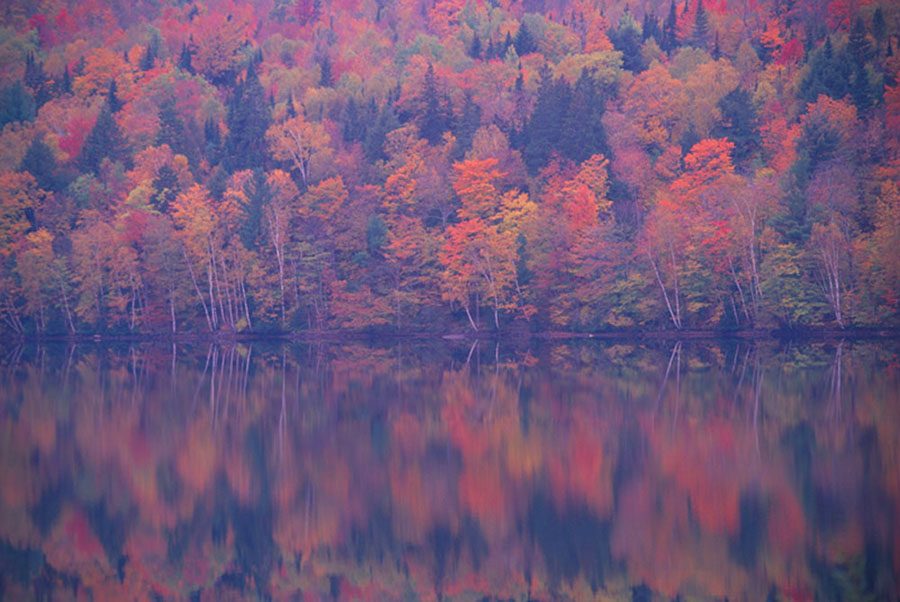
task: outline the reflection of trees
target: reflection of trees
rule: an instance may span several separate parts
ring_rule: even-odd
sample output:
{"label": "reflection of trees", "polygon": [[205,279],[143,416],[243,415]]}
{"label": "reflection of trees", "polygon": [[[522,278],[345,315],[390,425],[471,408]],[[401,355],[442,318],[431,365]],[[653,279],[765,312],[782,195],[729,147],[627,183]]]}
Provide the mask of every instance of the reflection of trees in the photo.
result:
{"label": "reflection of trees", "polygon": [[575,342],[531,349],[512,343],[438,347],[406,341],[395,346],[282,346],[258,341],[251,344],[16,348],[4,353],[0,373],[0,539],[4,561],[24,563],[19,582],[3,577],[7,591],[61,592],[75,579],[94,596],[124,597],[152,591],[164,597],[285,596],[303,590],[327,598],[467,597],[481,591],[502,597],[583,598],[600,591],[758,598],[776,592],[832,598],[891,592],[898,567],[900,476],[898,378],[883,347],[858,343],[789,346],[745,342],[712,346],[689,342],[643,346]]}

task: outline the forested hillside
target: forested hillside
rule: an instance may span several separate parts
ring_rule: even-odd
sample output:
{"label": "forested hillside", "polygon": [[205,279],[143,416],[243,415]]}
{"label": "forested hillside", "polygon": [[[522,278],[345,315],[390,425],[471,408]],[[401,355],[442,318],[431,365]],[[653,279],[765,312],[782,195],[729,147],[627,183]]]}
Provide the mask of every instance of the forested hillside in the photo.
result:
{"label": "forested hillside", "polygon": [[703,329],[897,326],[900,318],[900,5],[888,0],[659,0],[625,1],[509,0],[259,0],[246,2],[159,0],[15,0],[0,7],[0,309],[6,334],[242,332],[355,329],[377,331],[599,330],[624,327]]}

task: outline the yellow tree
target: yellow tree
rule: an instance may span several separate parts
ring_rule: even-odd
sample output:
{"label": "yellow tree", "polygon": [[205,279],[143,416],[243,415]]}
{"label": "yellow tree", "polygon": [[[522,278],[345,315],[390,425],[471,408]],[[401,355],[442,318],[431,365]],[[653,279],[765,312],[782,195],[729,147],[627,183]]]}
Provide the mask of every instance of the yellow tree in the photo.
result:
{"label": "yellow tree", "polygon": [[445,241],[438,257],[443,267],[442,284],[444,300],[461,304],[473,329],[479,329],[471,312],[473,294],[476,309],[484,296],[491,301],[495,328],[499,328],[499,310],[515,306],[514,293],[516,282],[516,244],[517,230],[515,217],[525,210],[522,196],[513,192],[503,196],[496,186],[496,181],[504,175],[496,169],[497,159],[490,158],[483,160],[468,160],[455,164],[456,177],[454,188],[462,204],[458,214],[462,221],[447,228]]}
{"label": "yellow tree", "polygon": [[326,160],[330,153],[330,137],[321,123],[308,121],[304,116],[298,115],[283,122],[274,124],[270,127],[266,134],[273,155],[276,159],[289,162],[300,175],[304,185],[308,187],[313,180],[317,165]]}

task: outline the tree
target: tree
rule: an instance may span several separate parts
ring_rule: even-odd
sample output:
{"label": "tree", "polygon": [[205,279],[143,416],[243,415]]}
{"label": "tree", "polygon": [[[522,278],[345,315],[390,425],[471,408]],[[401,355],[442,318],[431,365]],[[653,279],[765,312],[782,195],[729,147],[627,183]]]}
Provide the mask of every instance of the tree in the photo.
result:
{"label": "tree", "polygon": [[457,176],[453,186],[462,203],[459,213],[460,221],[447,229],[445,242],[439,253],[439,259],[444,269],[442,276],[443,299],[463,306],[472,329],[479,330],[470,309],[478,306],[480,298],[486,297],[492,302],[495,328],[499,329],[499,313],[501,309],[515,307],[514,293],[516,282],[515,240],[518,233],[516,227],[503,227],[505,209],[522,205],[522,195],[513,191],[501,196],[494,183],[503,175],[496,170],[496,159],[468,160],[453,165]]}
{"label": "tree", "polygon": [[700,48],[706,48],[708,45],[709,31],[709,23],[708,16],[704,8],[701,0],[697,0],[697,5],[694,22],[691,33],[691,44]]}
{"label": "tree", "polygon": [[273,124],[264,135],[271,147],[274,158],[283,161],[287,161],[298,172],[305,187],[309,186],[313,183],[317,161],[322,160],[329,154],[331,138],[321,123],[308,121],[302,114],[283,122]]}
{"label": "tree", "polygon": [[225,150],[228,164],[234,170],[261,168],[265,166],[268,158],[267,133],[270,126],[270,107],[252,62],[248,67],[244,81],[238,84],[228,106],[227,116],[228,134],[225,141]]}
{"label": "tree", "polygon": [[433,65],[429,63],[424,79],[423,88],[419,100],[421,111],[419,122],[420,135],[428,141],[432,146],[439,143],[443,135],[450,127],[450,121],[445,110],[441,105],[438,93],[436,80]]}
{"label": "tree", "polygon": [[83,144],[80,162],[83,169],[98,174],[103,159],[108,159],[113,162],[127,162],[129,158],[129,152],[127,143],[109,107],[105,104],[99,114],[93,128]]}
{"label": "tree", "polygon": [[32,94],[23,86],[21,81],[17,81],[4,87],[0,93],[0,130],[7,124],[13,122],[18,122],[33,121],[35,113],[35,103]]}

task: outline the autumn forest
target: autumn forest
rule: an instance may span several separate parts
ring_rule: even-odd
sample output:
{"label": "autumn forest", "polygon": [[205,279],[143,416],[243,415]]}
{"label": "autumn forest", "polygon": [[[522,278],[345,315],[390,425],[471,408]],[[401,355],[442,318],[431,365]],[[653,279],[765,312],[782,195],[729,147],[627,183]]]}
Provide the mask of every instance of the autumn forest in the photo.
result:
{"label": "autumn forest", "polygon": [[3,336],[327,331],[406,332],[497,332],[654,330],[840,329],[900,326],[900,7],[889,0],[334,0],[207,0],[11,0],[0,7],[0,308]]}

